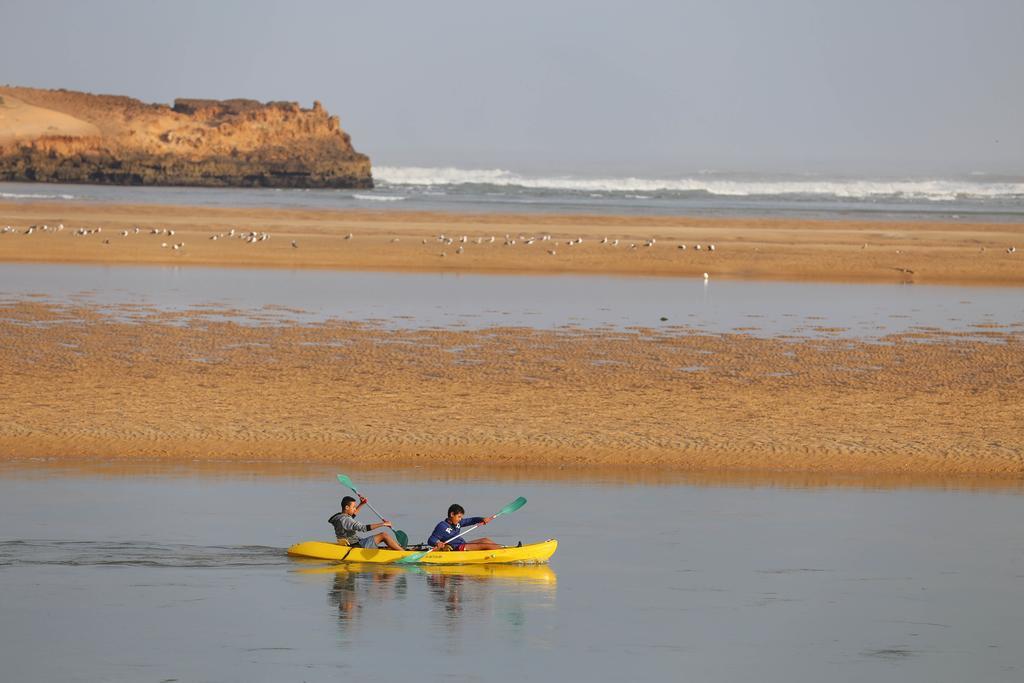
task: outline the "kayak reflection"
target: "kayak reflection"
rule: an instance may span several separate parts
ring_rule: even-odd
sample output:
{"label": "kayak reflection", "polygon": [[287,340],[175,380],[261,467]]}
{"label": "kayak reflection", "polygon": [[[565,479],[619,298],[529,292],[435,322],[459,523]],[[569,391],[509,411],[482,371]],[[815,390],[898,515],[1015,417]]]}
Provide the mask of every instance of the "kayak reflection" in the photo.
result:
{"label": "kayak reflection", "polygon": [[[338,611],[339,624],[344,632],[354,628],[364,610],[391,604],[400,604],[412,595],[426,594],[437,609],[435,619],[445,624],[454,634],[459,628],[460,617],[466,612],[478,616],[500,618],[516,628],[524,619],[524,602],[540,598],[546,601],[553,598],[557,585],[557,575],[548,565],[392,565],[343,563],[299,568],[296,572],[308,575],[322,574],[333,575],[329,591],[329,601]],[[403,611],[416,606],[402,606]],[[417,590],[417,586],[426,587],[425,591]]]}
{"label": "kayak reflection", "polygon": [[361,599],[375,601],[403,599],[407,591],[407,575],[400,573],[378,572],[335,572],[332,587],[328,596],[330,603],[337,607],[339,619],[342,627],[347,627],[357,620],[362,609]]}

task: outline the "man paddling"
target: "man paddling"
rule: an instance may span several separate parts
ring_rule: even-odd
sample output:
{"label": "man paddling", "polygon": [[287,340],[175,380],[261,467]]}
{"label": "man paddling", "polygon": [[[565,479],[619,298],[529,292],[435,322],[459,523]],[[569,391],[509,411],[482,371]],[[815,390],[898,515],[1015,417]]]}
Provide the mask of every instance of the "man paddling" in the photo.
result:
{"label": "man paddling", "polygon": [[358,506],[355,499],[350,496],[345,496],[341,502],[341,511],[331,516],[328,521],[334,526],[337,540],[339,544],[370,549],[384,547],[398,551],[404,550],[393,537],[384,532],[360,538],[357,533],[370,531],[383,527],[392,528],[392,522],[384,520],[378,523],[365,524],[357,522],[355,518],[358,514],[360,509],[368,500],[360,495]]}
{"label": "man paddling", "polygon": [[453,504],[449,507],[447,518],[437,524],[426,545],[431,546],[438,550],[470,551],[475,550],[492,550],[504,547],[488,538],[477,539],[472,541],[466,541],[462,538],[453,539],[462,532],[461,528],[463,523],[469,526],[480,524],[487,525],[494,517],[476,517],[464,518],[464,508],[458,504]]}

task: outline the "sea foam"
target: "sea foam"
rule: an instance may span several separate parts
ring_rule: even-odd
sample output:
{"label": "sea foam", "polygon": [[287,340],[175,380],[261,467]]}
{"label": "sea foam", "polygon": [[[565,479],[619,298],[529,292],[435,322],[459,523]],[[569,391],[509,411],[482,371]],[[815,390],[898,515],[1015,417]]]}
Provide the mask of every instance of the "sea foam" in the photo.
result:
{"label": "sea foam", "polygon": [[477,169],[377,166],[373,173],[379,187],[397,186],[428,187],[470,185],[588,193],[628,193],[637,198],[647,196],[640,193],[699,193],[721,196],[795,196],[849,199],[895,198],[941,201],[961,199],[1024,199],[1024,182],[987,182],[974,179],[830,179],[824,178],[742,179],[709,175],[672,178],[612,177],[589,178],[570,176],[531,176],[501,169]]}
{"label": "sea foam", "polygon": [[406,199],[404,196],[389,196],[377,195],[357,194],[353,194],[353,198],[360,200],[385,202],[400,201]]}
{"label": "sea foam", "polygon": [[54,199],[71,200],[76,198],[75,195],[65,194],[22,193],[0,192],[0,198],[5,199]]}

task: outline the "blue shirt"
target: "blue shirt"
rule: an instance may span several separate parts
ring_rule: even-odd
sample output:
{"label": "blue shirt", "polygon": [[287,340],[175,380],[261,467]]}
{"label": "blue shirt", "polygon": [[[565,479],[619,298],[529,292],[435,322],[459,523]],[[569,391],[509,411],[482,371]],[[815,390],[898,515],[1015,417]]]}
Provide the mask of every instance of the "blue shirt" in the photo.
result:
{"label": "blue shirt", "polygon": [[[462,533],[462,525],[470,526],[478,524],[485,519],[481,517],[470,517],[461,519],[460,524],[452,525],[447,519],[443,520],[437,524],[428,540],[427,544],[433,546],[440,541],[449,543],[449,539]],[[449,544],[454,548],[458,548],[466,542],[460,538]]]}

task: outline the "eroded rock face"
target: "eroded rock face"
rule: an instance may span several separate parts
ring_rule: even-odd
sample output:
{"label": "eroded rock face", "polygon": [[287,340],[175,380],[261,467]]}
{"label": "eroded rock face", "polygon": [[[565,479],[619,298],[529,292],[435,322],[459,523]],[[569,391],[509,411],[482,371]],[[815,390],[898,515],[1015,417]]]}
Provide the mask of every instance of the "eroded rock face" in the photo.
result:
{"label": "eroded rock face", "polygon": [[313,188],[372,188],[370,159],[354,150],[336,115],[331,117],[317,101],[310,110],[291,102],[262,103],[243,99],[223,100],[178,99],[173,106],[143,103],[131,98],[58,90],[0,87],[0,180],[107,184]]}

